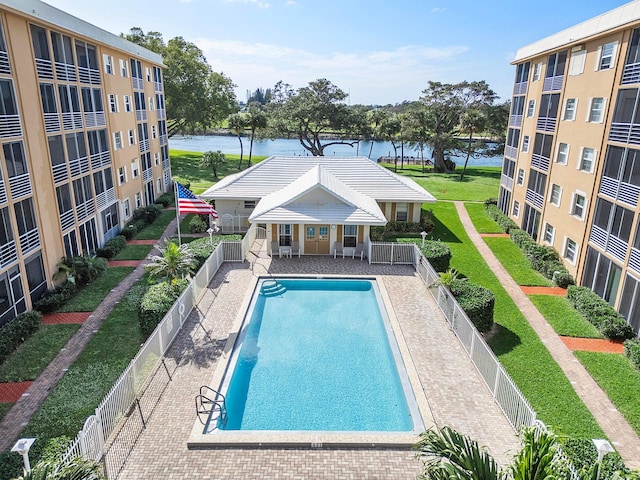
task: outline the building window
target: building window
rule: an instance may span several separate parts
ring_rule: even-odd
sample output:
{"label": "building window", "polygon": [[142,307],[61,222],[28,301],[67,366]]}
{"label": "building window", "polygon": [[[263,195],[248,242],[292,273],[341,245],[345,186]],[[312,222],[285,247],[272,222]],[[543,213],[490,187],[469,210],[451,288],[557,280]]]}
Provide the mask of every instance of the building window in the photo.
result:
{"label": "building window", "polygon": [[159,152],[154,152],[154,162],[155,166],[159,166],[160,161],[160,157]]}
{"label": "building window", "polygon": [[613,306],[617,295],[622,273],[622,269],[612,261],[596,250],[588,246],[586,257],[584,263],[583,276],[581,284],[591,289],[602,298]]}
{"label": "building window", "polygon": [[151,82],[151,69],[149,67],[145,67],[146,78],[147,82]]}
{"label": "building window", "polygon": [[524,185],[525,177],[525,170],[523,169],[518,169],[517,178],[517,184],[520,185]]}
{"label": "building window", "polygon": [[135,144],[135,132],[133,129],[129,129],[128,132],[128,136],[129,144],[130,146]]}
{"label": "building window", "polygon": [[109,94],[108,96],[109,104],[109,108],[111,113],[117,113],[118,109],[117,96],[113,94]]}
{"label": "building window", "polygon": [[247,209],[254,209],[256,205],[256,201],[249,201],[245,200],[244,203],[244,208]]}
{"label": "building window", "polygon": [[118,185],[121,185],[127,181],[126,174],[126,167],[124,166],[118,168]]}
{"label": "building window", "polygon": [[553,226],[547,223],[545,226],[544,237],[544,241],[552,246],[554,237],[555,230]]}
{"label": "building window", "polygon": [[537,81],[540,80],[541,77],[542,63],[535,63],[534,66],[532,78],[533,81]]}
{"label": "building window", "polygon": [[560,205],[562,189],[559,185],[555,184],[552,184],[550,194],[550,198],[549,200],[551,204],[558,206]]}
{"label": "building window", "polygon": [[556,162],[559,164],[566,165],[568,160],[569,152],[569,144],[563,143],[559,143],[558,146],[556,158]]}
{"label": "building window", "polygon": [[402,202],[396,204],[396,216],[395,221],[407,221],[408,219],[408,203],[402,203]]}
{"label": "building window", "polygon": [[128,198],[127,198],[123,200],[123,215],[125,220],[129,219],[131,215],[130,199]]}
{"label": "building window", "polygon": [[152,138],[155,139],[157,138],[157,129],[156,125],[152,125]]}
{"label": "building window", "polygon": [[113,57],[109,55],[105,54],[103,54],[103,58],[105,73],[110,75],[113,74]]}
{"label": "building window", "polygon": [[590,102],[589,115],[588,113],[587,121],[591,123],[602,123],[604,117],[604,113],[605,99],[601,97],[592,98]]}
{"label": "building window", "polygon": [[343,230],[343,247],[355,247],[357,243],[357,239],[358,229],[357,225],[344,225]]}
{"label": "building window", "polygon": [[17,177],[29,173],[27,161],[22,141],[18,141],[16,142],[6,143],[2,145],[8,176],[10,178]]}
{"label": "building window", "polygon": [[118,131],[113,133],[114,141],[114,150],[118,150],[122,148],[122,143],[121,132]]}
{"label": "building window", "polygon": [[535,100],[529,100],[527,108],[527,117],[530,118],[534,117],[535,111]]}
{"label": "building window", "polygon": [[137,178],[139,174],[139,163],[138,159],[134,159],[131,163],[132,178]]}
{"label": "building window", "polygon": [[595,150],[591,148],[587,148],[583,148],[579,164],[579,169],[584,172],[591,173],[593,172],[593,168],[595,161]]}
{"label": "building window", "polygon": [[514,201],[512,212],[512,215],[517,218],[519,217],[520,209],[520,204],[518,201]]}
{"label": "building window", "polygon": [[577,103],[578,103],[577,99],[573,98],[569,98],[565,100],[564,112],[563,115],[563,120],[568,121],[574,121],[576,117],[577,107]]}
{"label": "building window", "polygon": [[136,208],[138,208],[142,207],[142,194],[141,192],[137,192],[135,196],[135,202]]}
{"label": "building window", "polygon": [[149,107],[149,111],[153,111],[154,109],[154,99],[153,97],[149,97],[148,100]]}
{"label": "building window", "polygon": [[120,70],[121,76],[126,78],[127,77],[128,77],[127,63],[126,60],[121,59],[119,60]]}
{"label": "building window", "polygon": [[586,197],[582,194],[576,192],[573,196],[573,199],[570,212],[573,216],[577,217],[581,220],[585,219],[584,218],[586,207]]}
{"label": "building window", "polygon": [[584,68],[586,56],[586,51],[583,46],[579,46],[572,48],[571,53],[569,64],[569,69],[568,73],[570,76],[574,76],[582,74],[584,72]]}
{"label": "building window", "polygon": [[612,42],[606,44],[599,48],[599,61],[596,66],[596,70],[604,70],[611,69],[613,66],[618,42]]}
{"label": "building window", "polygon": [[293,228],[291,224],[279,224],[279,246],[291,246]]}
{"label": "building window", "polygon": [[124,108],[125,112],[131,112],[132,110],[131,97],[128,95],[124,95],[123,98]]}
{"label": "building window", "polygon": [[576,242],[568,238],[567,237],[563,255],[565,259],[569,261],[571,264],[575,264],[576,259],[577,255],[577,246]]}
{"label": "building window", "polygon": [[529,150],[530,140],[530,136],[526,135],[523,138],[522,148],[522,152],[523,152],[527,153]]}

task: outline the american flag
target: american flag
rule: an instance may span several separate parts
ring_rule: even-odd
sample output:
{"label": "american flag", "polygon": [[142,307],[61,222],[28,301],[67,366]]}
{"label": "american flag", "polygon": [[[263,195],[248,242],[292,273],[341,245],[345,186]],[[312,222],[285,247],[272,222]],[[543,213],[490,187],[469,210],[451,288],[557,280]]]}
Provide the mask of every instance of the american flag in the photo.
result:
{"label": "american flag", "polygon": [[202,214],[208,214],[216,218],[218,217],[216,210],[209,204],[198,198],[190,191],[186,187],[175,181],[177,187],[178,209],[179,214],[189,213]]}

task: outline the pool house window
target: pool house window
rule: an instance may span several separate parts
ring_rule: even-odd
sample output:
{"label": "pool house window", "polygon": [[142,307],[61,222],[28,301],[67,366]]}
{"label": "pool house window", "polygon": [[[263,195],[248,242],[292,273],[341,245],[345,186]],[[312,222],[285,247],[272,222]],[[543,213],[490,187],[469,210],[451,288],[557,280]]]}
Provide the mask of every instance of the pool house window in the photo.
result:
{"label": "pool house window", "polygon": [[355,247],[357,243],[357,225],[344,225],[343,242],[343,247]]}
{"label": "pool house window", "polygon": [[292,224],[279,224],[279,246],[291,246],[292,238]]}
{"label": "pool house window", "polygon": [[397,203],[396,208],[396,221],[407,221],[408,219],[408,203]]}

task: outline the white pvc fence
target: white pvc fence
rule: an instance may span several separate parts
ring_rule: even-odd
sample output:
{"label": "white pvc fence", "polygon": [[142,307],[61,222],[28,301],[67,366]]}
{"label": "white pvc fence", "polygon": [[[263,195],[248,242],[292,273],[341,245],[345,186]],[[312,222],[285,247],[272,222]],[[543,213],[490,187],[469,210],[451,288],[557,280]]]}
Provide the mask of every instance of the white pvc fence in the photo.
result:
{"label": "white pvc fence", "polygon": [[509,376],[482,337],[447,288],[436,283],[440,278],[438,274],[420,252],[416,245],[410,244],[416,251],[415,255],[419,260],[415,265],[418,273],[428,287],[444,316],[470,357],[492,393],[495,401],[516,431],[521,427],[532,425],[536,419],[536,414],[524,396]]}
{"label": "white pvc fence", "polygon": [[139,399],[150,377],[162,364],[164,356],[173,341],[219,268],[224,261],[241,262],[244,258],[243,242],[236,241],[228,242],[223,241],[216,248],[150,336],[96,409],[94,414],[87,418],[83,427],[63,457],[62,464],[75,457],[81,456],[98,462],[103,456],[105,444],[122,418],[126,416],[130,410],[136,406],[140,409]]}
{"label": "white pvc fence", "polygon": [[416,265],[418,257],[420,253],[413,243],[371,242],[369,246],[368,259],[369,257],[369,263],[398,264]]}

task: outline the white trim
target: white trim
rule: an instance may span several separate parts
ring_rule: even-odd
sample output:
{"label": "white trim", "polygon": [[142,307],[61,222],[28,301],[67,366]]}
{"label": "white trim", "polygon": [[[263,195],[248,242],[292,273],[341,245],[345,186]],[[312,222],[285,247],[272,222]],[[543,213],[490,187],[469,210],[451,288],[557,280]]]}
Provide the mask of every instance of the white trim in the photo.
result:
{"label": "white trim", "polygon": [[[551,183],[549,190],[548,203],[557,207],[560,207],[561,202],[562,198],[563,189],[561,185],[553,183]],[[553,187],[556,186],[559,188],[558,199],[558,203],[554,203],[552,199],[553,197]]]}
{"label": "white trim", "polygon": [[[579,254],[580,247],[578,243],[568,237],[564,236],[563,238],[562,253],[562,258],[572,265],[576,265]],[[567,247],[569,240],[575,244],[575,251],[573,259],[569,259],[566,254],[567,252]]]}
{"label": "white trim", "polygon": [[568,76],[576,76],[581,75],[584,71],[586,60],[586,51],[582,45],[572,48],[569,57],[569,61]]}
{"label": "white trim", "polygon": [[[512,216],[516,217],[514,218],[519,218],[520,214],[520,202],[515,200],[514,199],[514,203],[512,207]],[[516,205],[517,207],[517,212],[516,209]]]}
{"label": "white trim", "polygon": [[[547,222],[545,222],[543,233],[543,241],[549,245],[553,246],[554,241],[555,237],[555,227]],[[549,240],[546,239],[548,226],[549,227],[551,228],[551,239]]]}
{"label": "white trim", "polygon": [[[565,98],[564,101],[562,116],[562,121],[575,121],[576,117],[577,117],[578,107],[578,99],[576,98]],[[572,118],[567,118],[567,108],[569,100],[573,100],[574,101],[573,116]]]}
{"label": "white trim", "polygon": [[[559,142],[556,144],[556,148],[555,163],[556,163],[560,165],[568,165],[568,161],[570,153],[570,144],[563,142]],[[560,145],[566,145],[567,149],[566,153],[565,160],[564,162],[560,162],[559,159]]]}

